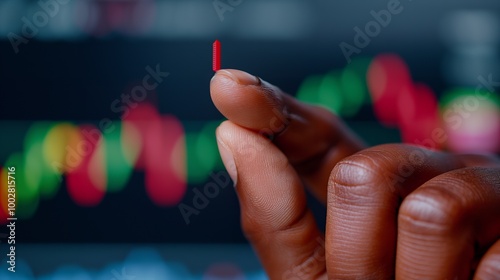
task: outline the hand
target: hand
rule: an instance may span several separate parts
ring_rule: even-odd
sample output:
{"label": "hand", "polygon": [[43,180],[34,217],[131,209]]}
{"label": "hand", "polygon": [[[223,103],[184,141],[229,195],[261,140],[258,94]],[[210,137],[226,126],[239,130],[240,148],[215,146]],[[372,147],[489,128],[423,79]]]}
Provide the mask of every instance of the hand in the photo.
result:
{"label": "hand", "polygon": [[[217,129],[217,138],[222,159],[235,184],[241,207],[241,219],[243,230],[255,249],[270,279],[445,279],[500,279],[500,161],[493,157],[474,155],[457,155],[429,150],[414,146],[398,144],[385,145],[368,148],[334,115],[322,108],[303,104],[283,93],[277,88],[253,76],[237,70],[220,70],[211,82],[211,93],[213,101],[222,114],[229,119]],[[317,228],[315,220],[307,206],[304,185],[327,206],[326,230],[324,234]]]}

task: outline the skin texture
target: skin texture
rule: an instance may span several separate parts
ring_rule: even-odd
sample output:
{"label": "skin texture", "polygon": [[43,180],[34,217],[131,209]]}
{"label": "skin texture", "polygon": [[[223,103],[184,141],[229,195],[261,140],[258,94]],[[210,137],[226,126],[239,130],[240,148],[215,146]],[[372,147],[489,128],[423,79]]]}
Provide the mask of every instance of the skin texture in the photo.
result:
{"label": "skin texture", "polygon": [[[222,159],[235,184],[241,207],[242,228],[271,279],[500,279],[500,161],[492,156],[451,154],[403,144],[388,144],[369,148],[334,115],[323,108],[303,104],[282,92],[276,87],[260,79],[238,70],[220,70],[213,78],[210,85],[212,101],[227,120],[217,130],[217,139]],[[320,232],[306,202],[305,187],[327,206],[326,233]]]}

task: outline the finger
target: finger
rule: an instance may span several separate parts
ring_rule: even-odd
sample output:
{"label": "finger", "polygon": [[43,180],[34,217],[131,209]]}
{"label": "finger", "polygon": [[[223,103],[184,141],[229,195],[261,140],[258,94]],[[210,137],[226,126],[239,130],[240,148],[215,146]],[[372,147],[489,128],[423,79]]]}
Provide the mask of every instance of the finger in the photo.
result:
{"label": "finger", "polygon": [[443,174],[425,183],[405,199],[401,206],[398,219],[398,233],[396,271],[396,277],[402,279],[470,279],[472,269],[483,251],[500,237],[500,168],[468,167]]}
{"label": "finger", "polygon": [[491,167],[500,166],[500,158],[494,155],[474,154],[460,154],[462,155],[458,155],[458,156],[466,166],[475,167],[473,166],[478,166]]}
{"label": "finger", "polygon": [[326,232],[327,264],[329,276],[344,279],[390,279],[394,277],[397,225],[396,219],[399,206],[402,199],[426,181],[440,174],[454,169],[463,167],[461,161],[444,153],[436,152],[413,146],[392,144],[373,147],[362,151],[339,162],[332,172],[329,183]]}
{"label": "finger", "polygon": [[500,279],[500,238],[487,252],[483,257],[480,262],[475,275],[474,279],[480,280],[489,279]]}
{"label": "finger", "polygon": [[323,240],[322,235],[318,229],[311,211],[307,207],[305,194],[299,178],[295,171],[289,164],[287,159],[279,149],[263,137],[226,120],[217,130],[218,145],[226,168],[235,182],[240,203],[242,226],[243,230],[255,249],[263,265],[271,279],[314,279],[325,274]]}
{"label": "finger", "polygon": [[283,152],[313,192],[321,201],[326,202],[326,184],[332,168],[339,160],[358,151],[364,147],[361,141],[343,124],[341,120],[327,110],[319,107],[304,104],[285,94],[278,88],[254,76],[238,70],[219,70],[211,82],[211,96],[214,103],[220,112],[233,123],[271,137],[273,141]]}

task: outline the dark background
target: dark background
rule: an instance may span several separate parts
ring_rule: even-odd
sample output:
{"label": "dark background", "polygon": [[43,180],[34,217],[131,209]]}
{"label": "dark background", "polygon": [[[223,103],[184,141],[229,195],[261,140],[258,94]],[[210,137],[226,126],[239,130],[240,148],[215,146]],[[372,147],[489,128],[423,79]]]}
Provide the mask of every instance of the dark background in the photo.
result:
{"label": "dark background", "polygon": [[[337,1],[247,0],[224,15],[224,21],[220,21],[211,1],[143,1],[150,6],[140,12],[132,12],[137,1],[73,1],[28,43],[19,45],[19,53],[15,54],[7,37],[10,32],[20,33],[21,18],[37,10],[36,1],[0,1],[0,167],[12,153],[22,151],[25,133],[35,121],[69,121],[75,124],[95,123],[104,118],[119,120],[120,116],[110,110],[110,104],[132,84],[143,79],[146,66],[160,64],[162,70],[171,72],[150,99],[161,114],[176,116],[188,130],[209,122],[224,119],[210,101],[209,82],[212,76],[212,42],[218,38],[222,44],[222,67],[245,70],[271,82],[294,96],[305,77],[345,67],[347,63],[338,44],[344,41],[353,45],[354,26],[362,27],[372,19],[369,11],[386,9],[388,1]],[[144,191],[144,173],[135,171],[123,191],[107,195],[97,207],[80,207],[71,200],[65,188],[65,179],[54,198],[42,199],[33,217],[18,221],[17,238],[21,244],[93,244],[210,243],[246,243],[239,226],[239,210],[236,195],[231,187],[225,188],[198,216],[192,216],[190,225],[186,225],[177,207],[158,207],[151,202]],[[475,77],[495,72],[495,60],[483,61],[479,68],[451,71],[446,61],[455,55],[453,49],[476,40],[498,50],[498,40],[487,34],[500,34],[500,4],[497,0],[462,1],[402,0],[403,11],[392,19],[360,54],[352,56],[373,57],[380,53],[396,53],[407,63],[414,80],[428,84],[439,98],[445,90],[455,86],[474,86]],[[376,121],[371,104],[366,104],[356,115],[346,118],[347,123],[371,144],[401,141],[397,129],[385,127]],[[457,13],[471,16],[476,25],[446,25],[447,19]],[[202,183],[190,183],[183,202],[191,203],[194,188],[202,188],[207,181]],[[310,199],[321,225],[324,208]],[[489,40],[483,42],[476,35],[482,31]],[[99,12],[98,24],[91,20],[97,8]],[[116,21],[116,10],[127,11]],[[470,80],[461,78],[469,74]],[[150,23],[141,28],[143,22]]]}

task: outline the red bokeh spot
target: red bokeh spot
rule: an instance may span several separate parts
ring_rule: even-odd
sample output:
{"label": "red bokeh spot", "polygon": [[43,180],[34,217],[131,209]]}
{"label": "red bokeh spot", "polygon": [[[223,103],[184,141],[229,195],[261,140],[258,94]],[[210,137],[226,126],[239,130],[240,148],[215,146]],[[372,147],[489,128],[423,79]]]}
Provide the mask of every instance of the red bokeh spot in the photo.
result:
{"label": "red bokeh spot", "polygon": [[187,186],[186,175],[186,156],[184,134],[182,123],[173,116],[161,117],[154,106],[148,103],[142,103],[130,111],[123,121],[129,125],[133,125],[139,133],[142,145],[135,166],[145,171],[145,179],[146,191],[151,200],[156,204],[162,206],[171,206],[175,205],[181,201],[185,194]]}
{"label": "red bokeh spot", "polygon": [[373,101],[375,114],[382,123],[389,126],[396,126],[398,123],[398,110],[397,105],[399,96],[404,89],[412,84],[411,77],[407,66],[403,60],[396,55],[388,54],[384,54],[374,58],[368,69],[367,80],[369,91]]}
{"label": "red bokeh spot", "polygon": [[151,127],[154,123],[160,121],[160,116],[154,106],[148,103],[140,103],[137,107],[130,110],[130,113],[123,118],[123,121],[130,125],[134,126],[139,133],[142,145],[141,146],[139,154],[135,164],[136,169],[145,169],[146,163],[145,156],[146,156],[145,152],[149,136],[149,132],[152,130]]}
{"label": "red bokeh spot", "polygon": [[[435,96],[431,89],[427,85],[421,84],[417,84],[405,87],[401,92],[397,104],[399,119],[399,124],[402,134],[403,142],[408,143],[417,144],[426,139],[432,139],[434,130],[439,128],[439,117],[438,104]],[[433,140],[438,148],[442,143]]]}
{"label": "red bokeh spot", "polygon": [[144,144],[145,148],[146,170],[146,190],[151,200],[156,204],[162,206],[173,206],[180,202],[184,196],[187,188],[186,184],[185,165],[186,155],[184,141],[184,133],[182,125],[176,118],[167,116],[161,119],[151,119],[148,129],[147,137]]}
{"label": "red bokeh spot", "polygon": [[96,127],[89,125],[83,125],[79,130],[82,135],[81,141],[77,146],[77,152],[81,159],[81,163],[77,168],[67,173],[67,184],[69,195],[78,205],[90,207],[98,205],[104,199],[106,184],[106,171],[103,150],[99,151],[103,141],[101,133]]}

